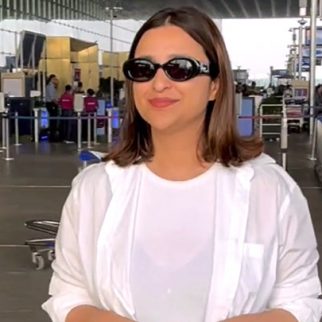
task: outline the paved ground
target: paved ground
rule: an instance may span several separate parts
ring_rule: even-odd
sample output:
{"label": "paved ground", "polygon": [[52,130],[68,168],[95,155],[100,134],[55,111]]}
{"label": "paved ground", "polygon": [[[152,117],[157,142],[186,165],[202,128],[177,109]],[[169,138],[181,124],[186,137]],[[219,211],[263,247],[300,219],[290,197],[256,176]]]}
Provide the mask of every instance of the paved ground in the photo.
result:
{"label": "paved ground", "polygon": [[[41,218],[59,220],[60,211],[69,189],[69,184],[81,165],[78,160],[78,156],[75,146],[71,145],[41,143],[37,149],[30,143],[12,149],[12,154],[16,160],[8,162],[3,160],[3,153],[0,152],[0,291],[0,322],[49,322],[48,317],[40,310],[40,305],[47,297],[48,282],[51,274],[50,269],[36,271],[31,262],[29,249],[23,246],[25,240],[32,237],[41,236],[41,233],[35,233],[24,228],[24,220]],[[295,134],[290,135],[289,172],[300,185],[309,201],[318,241],[322,251],[322,188],[319,184],[313,172],[313,163],[306,158],[310,151],[310,146],[306,134]],[[273,156],[279,161],[280,157],[277,142],[266,142],[267,152]],[[99,146],[99,149],[104,150],[105,146]],[[320,273],[322,273],[322,268],[320,264]]]}

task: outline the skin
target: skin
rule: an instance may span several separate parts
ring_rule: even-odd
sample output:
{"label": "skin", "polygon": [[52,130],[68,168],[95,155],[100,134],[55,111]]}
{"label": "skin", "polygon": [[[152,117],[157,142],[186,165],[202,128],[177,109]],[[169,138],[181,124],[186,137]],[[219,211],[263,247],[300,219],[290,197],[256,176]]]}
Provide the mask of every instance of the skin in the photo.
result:
{"label": "skin", "polygon": [[[207,170],[210,165],[199,161],[197,149],[198,141],[203,124],[207,104],[209,100],[215,100],[218,84],[206,75],[200,75],[184,82],[171,81],[160,68],[153,79],[147,82],[133,84],[134,99],[138,111],[145,121],[150,124],[155,152],[154,158],[148,165],[150,169],[160,176],[172,180],[185,180],[196,176]],[[148,58],[154,62],[162,64],[174,57],[187,57],[196,59],[203,63],[208,63],[208,59],[201,45],[182,29],[171,25],[168,25],[148,30],[141,39],[135,53],[135,58]],[[166,108],[155,108],[150,100],[156,98],[168,98],[176,101]]]}

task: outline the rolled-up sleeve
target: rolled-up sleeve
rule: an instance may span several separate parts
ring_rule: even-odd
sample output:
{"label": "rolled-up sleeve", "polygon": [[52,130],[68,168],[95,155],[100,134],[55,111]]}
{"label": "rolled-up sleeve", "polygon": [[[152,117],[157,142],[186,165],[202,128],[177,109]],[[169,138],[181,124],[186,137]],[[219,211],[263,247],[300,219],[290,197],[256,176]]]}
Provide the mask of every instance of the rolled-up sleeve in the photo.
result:
{"label": "rolled-up sleeve", "polygon": [[78,211],[77,193],[77,189],[73,187],[64,205],[58,234],[56,239],[55,252],[56,258],[52,266],[54,271],[52,277],[49,288],[49,294],[51,297],[41,306],[49,315],[53,322],[65,322],[66,316],[72,309],[80,305],[96,305],[89,294],[84,283],[84,274],[82,270],[82,266],[79,259],[80,258],[78,250],[79,248],[77,241],[76,228],[77,226],[76,219]]}
{"label": "rolled-up sleeve", "polygon": [[320,281],[318,276],[317,265],[319,258],[315,236],[308,206],[306,200],[298,186],[295,186],[289,196],[284,202],[280,210],[281,218],[279,229],[279,259],[277,269],[277,280],[269,305],[269,309],[283,309],[289,312],[300,322],[319,322],[322,314],[322,301],[318,298],[321,293]]}

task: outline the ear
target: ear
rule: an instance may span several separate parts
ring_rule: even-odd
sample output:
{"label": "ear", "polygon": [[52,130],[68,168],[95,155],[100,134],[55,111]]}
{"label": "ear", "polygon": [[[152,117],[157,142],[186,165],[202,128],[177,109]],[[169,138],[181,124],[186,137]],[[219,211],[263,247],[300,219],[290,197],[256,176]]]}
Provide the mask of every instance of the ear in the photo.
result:
{"label": "ear", "polygon": [[216,80],[212,80],[210,84],[209,93],[209,97],[208,101],[214,101],[216,99],[219,86],[219,84],[218,77]]}

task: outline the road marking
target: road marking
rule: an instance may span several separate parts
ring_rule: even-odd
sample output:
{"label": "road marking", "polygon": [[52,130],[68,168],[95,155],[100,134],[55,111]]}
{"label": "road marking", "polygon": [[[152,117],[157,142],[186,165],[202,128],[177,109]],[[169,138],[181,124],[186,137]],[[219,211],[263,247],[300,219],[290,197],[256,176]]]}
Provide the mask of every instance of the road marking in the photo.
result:
{"label": "road marking", "polygon": [[0,185],[0,189],[16,188],[27,189],[25,188],[38,189],[68,189],[72,186],[68,185]]}
{"label": "road marking", "polygon": [[306,190],[322,190],[322,187],[320,186],[310,186],[312,187],[308,186],[307,187],[303,186],[305,187],[300,187],[301,189]]}
{"label": "road marking", "polygon": [[25,248],[30,246],[26,245],[23,245],[19,244],[21,245],[9,244],[3,244],[1,245],[0,243],[0,248]]}

